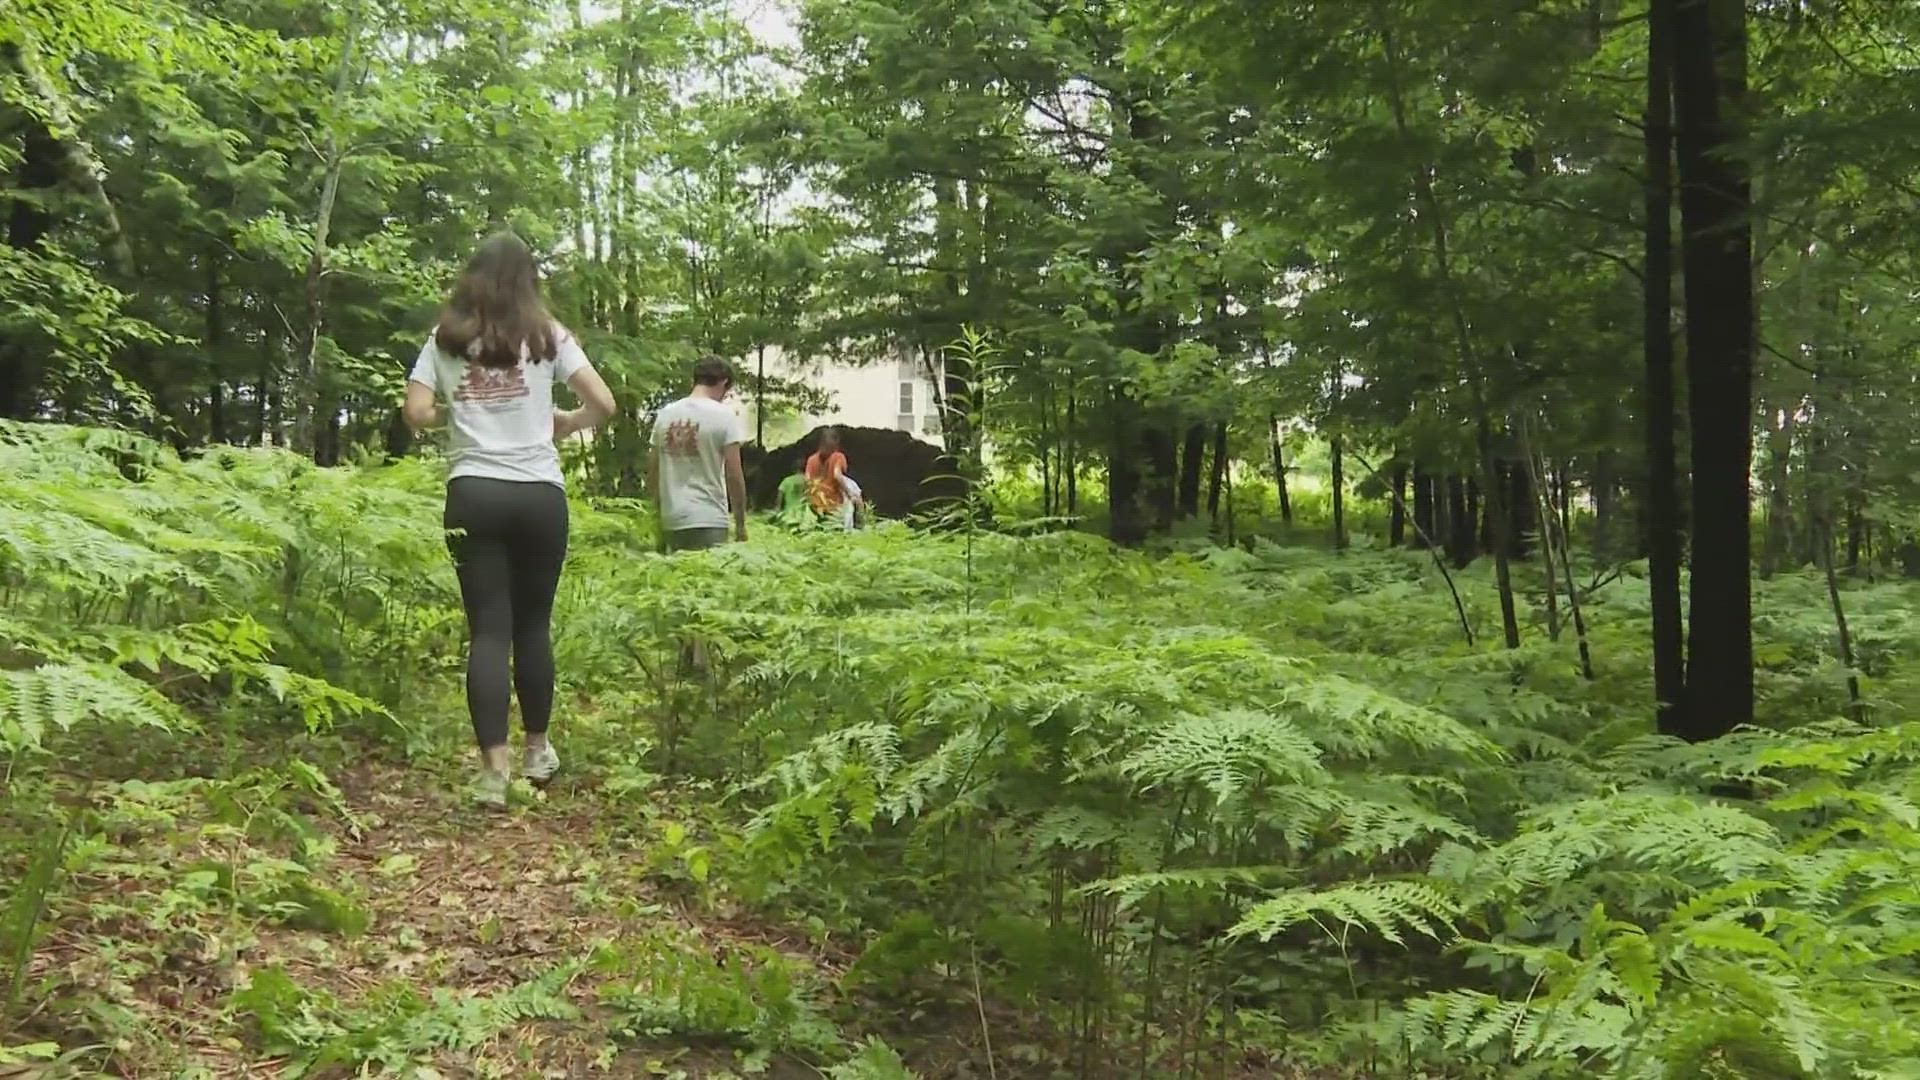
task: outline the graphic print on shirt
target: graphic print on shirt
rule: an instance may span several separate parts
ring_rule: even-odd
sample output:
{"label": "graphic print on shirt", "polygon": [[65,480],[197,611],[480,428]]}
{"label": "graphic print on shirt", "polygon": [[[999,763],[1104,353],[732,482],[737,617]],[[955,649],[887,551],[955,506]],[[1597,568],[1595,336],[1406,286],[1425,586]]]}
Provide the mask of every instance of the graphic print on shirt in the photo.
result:
{"label": "graphic print on shirt", "polygon": [[700,427],[698,421],[689,419],[682,419],[669,424],[664,435],[664,446],[667,453],[677,457],[686,457],[697,456],[699,452],[698,439]]}
{"label": "graphic print on shirt", "polygon": [[508,402],[526,397],[532,392],[524,379],[524,365],[518,364],[510,368],[491,368],[481,364],[468,362],[462,381],[452,392],[451,397],[458,402],[484,405]]}

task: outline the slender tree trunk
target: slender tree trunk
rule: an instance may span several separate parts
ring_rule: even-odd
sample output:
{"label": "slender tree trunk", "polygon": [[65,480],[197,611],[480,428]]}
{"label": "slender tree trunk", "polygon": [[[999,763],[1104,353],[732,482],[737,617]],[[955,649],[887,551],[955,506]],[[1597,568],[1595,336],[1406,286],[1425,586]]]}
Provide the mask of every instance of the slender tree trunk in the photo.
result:
{"label": "slender tree trunk", "polygon": [[1516,529],[1515,512],[1510,498],[1512,485],[1510,478],[1502,476],[1503,468],[1495,451],[1490,422],[1482,415],[1478,438],[1486,481],[1486,498],[1485,519],[1492,524],[1491,552],[1494,558],[1497,589],[1501,610],[1504,639],[1507,649],[1518,649],[1521,643],[1511,569],[1512,547]]}
{"label": "slender tree trunk", "polygon": [[1604,562],[1614,556],[1617,511],[1616,476],[1616,453],[1610,448],[1603,448],[1596,455],[1590,481],[1594,510],[1591,545],[1594,556]]}
{"label": "slender tree trunk", "polygon": [[1559,466],[1554,484],[1555,498],[1558,509],[1560,535],[1570,543],[1574,528],[1572,504],[1574,495],[1573,481],[1574,469],[1574,462],[1570,459],[1562,462]]}
{"label": "slender tree trunk", "polygon": [[1229,462],[1228,425],[1223,421],[1215,425],[1207,499],[1207,509],[1210,519],[1217,525],[1219,521],[1221,496],[1226,480]]}
{"label": "slender tree trunk", "polygon": [[[329,120],[324,174],[304,281],[306,328],[301,365],[295,389],[302,396],[295,436],[296,448],[313,453],[319,465],[337,465],[337,459],[321,443],[333,441],[329,434],[337,428],[338,408],[331,385],[333,376],[323,366],[320,343],[324,333],[324,297],[325,273],[333,216],[347,153],[338,117]],[[360,32],[361,5],[356,3],[350,10],[342,32],[331,105],[337,112],[346,105]]]}
{"label": "slender tree trunk", "polygon": [[1077,414],[1077,388],[1071,385],[1068,391],[1062,465],[1066,494],[1066,511],[1069,516],[1078,515],[1078,500],[1077,481],[1078,465],[1076,449]]}
{"label": "slender tree trunk", "polygon": [[210,442],[217,443],[228,441],[225,411],[225,363],[226,341],[223,299],[222,258],[217,250],[210,250],[206,257],[207,281],[205,295],[204,353],[209,369],[207,397],[207,437]]}
{"label": "slender tree trunk", "polygon": [[1850,575],[1856,575],[1861,571],[1866,540],[1866,527],[1862,508],[1857,493],[1849,492],[1845,500],[1847,516],[1847,569]]}
{"label": "slender tree trunk", "polygon": [[1404,544],[1406,537],[1406,512],[1405,495],[1408,478],[1408,467],[1403,463],[1395,463],[1390,478],[1390,511],[1388,544],[1392,547],[1399,547]]}
{"label": "slender tree trunk", "polygon": [[1271,443],[1271,452],[1276,484],[1276,494],[1283,524],[1291,526],[1293,517],[1287,478],[1287,466],[1284,459],[1283,448],[1277,417],[1270,413],[1268,420],[1268,426]]}
{"label": "slender tree trunk", "polygon": [[1760,572],[1763,578],[1770,578],[1779,570],[1791,547],[1792,507],[1790,488],[1790,464],[1794,438],[1794,408],[1779,409],[1777,419],[1769,417],[1767,442],[1768,452],[1766,491],[1767,499],[1767,517],[1760,563]]}
{"label": "slender tree trunk", "polygon": [[1057,505],[1056,492],[1057,473],[1054,467],[1059,441],[1055,431],[1056,423],[1052,386],[1050,381],[1043,386],[1040,411],[1042,430],[1037,455],[1042,475],[1042,517],[1053,517]]}
{"label": "slender tree trunk", "polygon": [[[270,445],[269,436],[273,429],[272,399],[277,391],[277,339],[270,324],[263,334],[256,390],[256,410],[253,446],[260,447]],[[278,445],[278,439],[273,439],[271,445]]]}
{"label": "slender tree trunk", "polygon": [[766,342],[760,342],[756,350],[756,382],[754,406],[756,423],[755,444],[764,449],[766,445],[765,437],[766,391]]}
{"label": "slender tree trunk", "polygon": [[1674,105],[1681,212],[1692,474],[1692,545],[1710,557],[1693,559],[1690,585],[1686,683],[1689,702],[1675,733],[1691,741],[1711,739],[1752,721],[1754,713],[1750,549],[1751,417],[1756,333],[1752,269],[1750,180],[1738,147],[1744,122],[1746,15],[1741,0],[1661,0],[1671,4],[1674,21]]}
{"label": "slender tree trunk", "polygon": [[40,101],[50,122],[47,132],[64,160],[64,172],[80,189],[100,219],[103,236],[103,247],[111,267],[131,284],[138,275],[130,246],[118,214],[105,186],[107,174],[104,165],[78,133],[79,128],[66,97],[42,67],[30,35],[24,35],[25,41],[0,47],[0,66],[12,66],[18,69],[27,92]]}
{"label": "slender tree trunk", "polygon": [[1348,545],[1345,515],[1344,450],[1342,435],[1335,433],[1330,440],[1331,488],[1333,526],[1333,539],[1336,550],[1344,551]]}
{"label": "slender tree trunk", "polygon": [[1675,0],[1653,0],[1650,16],[1648,99],[1645,118],[1645,253],[1643,326],[1646,376],[1645,427],[1647,450],[1646,492],[1642,500],[1651,593],[1653,666],[1658,727],[1663,733],[1678,734],[1686,728],[1681,718],[1686,706],[1685,644],[1681,612],[1680,565],[1680,511],[1677,482],[1677,424],[1675,356],[1672,328],[1672,136],[1671,122],[1672,8]]}

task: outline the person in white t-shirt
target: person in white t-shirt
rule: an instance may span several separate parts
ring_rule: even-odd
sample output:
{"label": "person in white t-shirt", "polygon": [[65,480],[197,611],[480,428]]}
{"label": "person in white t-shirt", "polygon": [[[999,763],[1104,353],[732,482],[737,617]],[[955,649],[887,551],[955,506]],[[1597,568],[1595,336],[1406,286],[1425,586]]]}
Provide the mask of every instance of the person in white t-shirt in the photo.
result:
{"label": "person in white t-shirt", "polygon": [[693,386],[689,395],[662,408],[654,421],[652,436],[652,489],[659,515],[662,549],[669,552],[710,548],[727,542],[730,520],[736,541],[747,540],[746,493],[740,451],[746,439],[745,423],[725,402],[733,383],[731,366],[720,357],[706,356],[693,365]]}
{"label": "person in white t-shirt", "polygon": [[[616,409],[613,396],[571,333],[551,319],[540,295],[537,270],[531,252],[519,238],[503,233],[485,241],[467,263],[411,373],[402,413],[416,431],[442,422],[439,397],[449,402],[451,466],[443,520],[460,584],[470,637],[466,682],[467,702],[482,761],[474,796],[489,809],[507,805],[510,697],[517,691],[526,739],[522,774],[536,784],[550,780],[560,765],[547,733],[556,683],[550,637],[551,611],[567,548],[568,510],[557,440],[605,421]],[[583,403],[573,411],[555,410],[553,386],[565,382]]]}

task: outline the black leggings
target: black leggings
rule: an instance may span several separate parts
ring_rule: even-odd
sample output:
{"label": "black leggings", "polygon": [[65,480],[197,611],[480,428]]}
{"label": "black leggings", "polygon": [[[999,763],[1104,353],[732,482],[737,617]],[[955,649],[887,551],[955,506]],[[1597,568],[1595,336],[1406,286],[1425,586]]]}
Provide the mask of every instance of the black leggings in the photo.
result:
{"label": "black leggings", "polygon": [[466,691],[475,736],[482,750],[504,745],[508,740],[510,688],[518,693],[524,730],[533,735],[547,731],[554,694],[555,676],[550,637],[551,612],[568,542],[568,507],[563,490],[553,484],[460,476],[448,484],[444,521],[461,588],[470,636]]}

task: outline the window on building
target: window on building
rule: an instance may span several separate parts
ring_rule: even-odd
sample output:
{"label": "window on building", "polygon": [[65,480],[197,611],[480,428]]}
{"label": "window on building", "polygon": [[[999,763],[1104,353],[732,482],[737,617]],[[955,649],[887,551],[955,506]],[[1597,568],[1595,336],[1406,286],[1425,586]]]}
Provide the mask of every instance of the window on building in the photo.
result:
{"label": "window on building", "polygon": [[900,414],[897,419],[897,428],[902,431],[909,432],[913,432],[915,417],[911,414]]}
{"label": "window on building", "polygon": [[921,432],[926,435],[933,436],[938,436],[941,430],[940,419],[936,412],[930,411],[922,418]]}
{"label": "window on building", "polygon": [[899,385],[899,395],[898,412],[904,416],[912,416],[915,412],[915,384],[911,381],[902,381]]}

